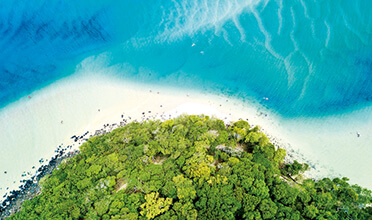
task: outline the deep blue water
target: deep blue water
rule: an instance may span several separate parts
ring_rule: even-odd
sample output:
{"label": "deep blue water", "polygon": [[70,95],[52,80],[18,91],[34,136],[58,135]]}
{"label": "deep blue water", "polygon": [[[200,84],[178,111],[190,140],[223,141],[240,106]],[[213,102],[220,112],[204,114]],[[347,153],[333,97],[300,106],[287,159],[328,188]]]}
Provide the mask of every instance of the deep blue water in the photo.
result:
{"label": "deep blue water", "polygon": [[[105,65],[123,65],[122,69],[116,73],[117,76],[147,83],[170,84],[176,88],[182,86],[206,89],[237,96],[241,98],[252,97],[285,117],[325,115],[343,111],[347,111],[369,105],[372,100],[372,7],[372,1],[364,0],[270,0],[266,1],[213,0],[138,0],[116,1],[65,1],[49,0],[21,1],[5,0],[0,2],[0,107],[4,107],[9,103],[59,79],[74,73],[75,67],[85,58],[103,53],[109,54],[110,59],[105,60]],[[196,82],[183,83],[184,75]],[[144,68],[148,71],[148,75],[139,75]],[[167,77],[178,79],[173,82],[165,81]],[[266,102],[263,97],[270,98]]]}

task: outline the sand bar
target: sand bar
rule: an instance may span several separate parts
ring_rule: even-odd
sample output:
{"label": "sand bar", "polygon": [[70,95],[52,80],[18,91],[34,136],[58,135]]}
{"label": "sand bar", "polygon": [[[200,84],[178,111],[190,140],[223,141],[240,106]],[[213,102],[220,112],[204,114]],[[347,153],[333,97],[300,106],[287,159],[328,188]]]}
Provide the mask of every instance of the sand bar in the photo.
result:
{"label": "sand bar", "polygon": [[[95,74],[76,74],[60,80],[51,85],[30,94],[31,98],[25,97],[7,106],[0,111],[0,191],[1,195],[19,186],[19,181],[35,174],[33,166],[37,167],[41,165],[39,159],[44,158],[45,164],[47,159],[53,156],[54,152],[58,146],[66,147],[70,145],[76,148],[80,145],[69,137],[76,135],[81,135],[88,131],[92,134],[107,124],[119,123],[124,120],[142,120],[148,118],[168,119],[184,113],[214,115],[226,122],[235,121],[241,118],[249,121],[251,125],[260,125],[273,141],[285,148],[290,155],[287,160],[310,161],[310,165],[315,168],[309,173],[309,177],[318,177],[326,175],[336,176],[341,175],[350,177],[353,182],[372,188],[372,178],[368,167],[372,166],[372,152],[370,148],[372,140],[368,135],[372,133],[372,125],[370,116],[371,109],[367,108],[341,117],[337,116],[320,119],[296,119],[291,120],[283,119],[259,105],[248,100],[243,101],[229,97],[209,94],[194,90],[177,90],[177,88],[135,83]],[[24,177],[20,177],[27,172],[31,174]],[[361,136],[356,136],[357,129]],[[354,120],[361,117],[360,121]]]}

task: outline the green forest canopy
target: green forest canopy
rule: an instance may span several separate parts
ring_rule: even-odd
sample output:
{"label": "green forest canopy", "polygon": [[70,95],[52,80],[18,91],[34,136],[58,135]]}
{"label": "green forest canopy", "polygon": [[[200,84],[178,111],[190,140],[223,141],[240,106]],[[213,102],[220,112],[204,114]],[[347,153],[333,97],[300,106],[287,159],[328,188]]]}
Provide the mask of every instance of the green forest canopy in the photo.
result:
{"label": "green forest canopy", "polygon": [[371,192],[356,185],[350,185],[347,178],[324,179],[317,181],[301,178],[300,174],[309,167],[305,164],[301,164],[296,161],[292,164],[284,164],[285,150],[276,148],[257,127],[251,128],[247,121],[239,121],[227,127],[222,120],[208,117],[209,116],[183,116],[163,122],[159,121],[133,122],[108,134],[91,138],[80,147],[81,153],[62,164],[52,174],[41,181],[42,193],[31,200],[25,201],[20,211],[9,218],[12,219],[187,219],[372,219]]}

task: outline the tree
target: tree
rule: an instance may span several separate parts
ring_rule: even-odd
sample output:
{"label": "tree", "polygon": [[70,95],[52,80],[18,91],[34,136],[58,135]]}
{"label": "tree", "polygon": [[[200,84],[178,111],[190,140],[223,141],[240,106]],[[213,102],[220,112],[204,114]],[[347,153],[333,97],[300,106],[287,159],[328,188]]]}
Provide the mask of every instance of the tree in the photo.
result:
{"label": "tree", "polygon": [[155,193],[153,192],[151,193],[146,195],[145,198],[146,202],[141,205],[142,210],[140,213],[141,215],[146,217],[147,219],[151,219],[158,215],[167,211],[172,203],[172,199],[170,198],[159,198],[159,193]]}
{"label": "tree", "polygon": [[266,199],[262,200],[259,206],[259,210],[260,210],[262,218],[265,219],[273,219],[275,216],[277,212],[277,208],[278,209],[275,203],[269,199]]}
{"label": "tree", "polygon": [[192,181],[186,178],[185,179],[182,174],[175,177],[173,177],[173,182],[174,182],[177,189],[177,196],[180,200],[181,201],[186,201],[193,200],[196,196],[196,191],[192,183]]}
{"label": "tree", "polygon": [[310,219],[314,219],[317,215],[319,211],[318,210],[314,205],[308,205],[310,206],[306,206],[304,210],[304,216]]}

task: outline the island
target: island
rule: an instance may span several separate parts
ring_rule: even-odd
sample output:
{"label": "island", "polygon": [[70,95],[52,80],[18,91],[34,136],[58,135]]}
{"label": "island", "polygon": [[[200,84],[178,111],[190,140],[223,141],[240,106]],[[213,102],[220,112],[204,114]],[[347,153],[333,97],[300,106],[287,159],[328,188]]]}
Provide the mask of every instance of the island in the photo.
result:
{"label": "island", "polygon": [[256,126],[251,126],[247,121],[241,120],[227,125],[220,119],[203,115],[183,115],[176,118],[164,121],[156,120],[147,120],[143,122],[132,122],[114,130],[110,133],[89,138],[80,148],[80,153],[61,162],[58,167],[39,181],[40,193],[33,198],[24,202],[18,212],[12,215],[7,219],[191,219],[372,219],[371,191],[356,185],[350,185],[347,178],[325,178],[318,180],[306,179],[303,174],[310,166],[295,161],[291,163],[285,162],[285,150],[272,144],[267,136]]}

